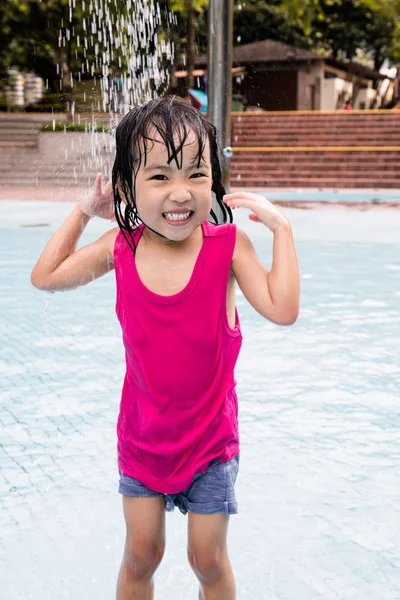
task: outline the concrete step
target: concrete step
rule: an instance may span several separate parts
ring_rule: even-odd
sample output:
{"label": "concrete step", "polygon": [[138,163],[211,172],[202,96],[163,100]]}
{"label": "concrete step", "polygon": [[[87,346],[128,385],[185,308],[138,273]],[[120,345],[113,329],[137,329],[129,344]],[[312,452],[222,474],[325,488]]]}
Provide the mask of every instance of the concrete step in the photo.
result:
{"label": "concrete step", "polygon": [[345,176],[364,177],[366,172],[373,174],[388,176],[400,177],[400,166],[385,167],[374,169],[367,169],[351,165],[347,167],[343,165],[304,165],[300,168],[296,165],[285,165],[275,166],[267,163],[262,170],[260,167],[256,168],[242,167],[238,166],[231,169],[231,175],[253,176],[261,172],[289,174],[300,172],[308,176],[315,174],[324,175],[336,173],[338,177]]}
{"label": "concrete step", "polygon": [[360,114],[348,113],[332,113],[326,114],[318,112],[308,113],[293,113],[283,112],[279,114],[274,114],[270,112],[254,114],[249,114],[243,113],[240,115],[233,115],[232,119],[234,123],[285,123],[289,122],[296,123],[322,123],[326,122],[339,123],[349,123],[353,124],[362,123],[376,123],[399,122],[400,118],[398,111],[393,111],[386,113],[374,113],[364,112]]}
{"label": "concrete step", "polygon": [[279,137],[286,138],[294,136],[298,136],[303,138],[312,137],[344,137],[353,136],[357,138],[381,138],[387,141],[394,138],[399,138],[400,134],[400,129],[393,129],[386,131],[379,129],[371,129],[369,130],[365,128],[361,130],[349,129],[342,130],[336,129],[327,129],[325,130],[309,128],[303,130],[293,127],[285,130],[281,129],[271,129],[265,128],[257,128],[252,131],[248,129],[244,130],[236,130],[233,132],[232,139],[249,137],[253,138],[262,137]]}
{"label": "concrete step", "polygon": [[[317,147],[326,146],[400,146],[400,112],[351,115],[291,114],[252,116],[234,118],[233,146],[283,147],[283,150],[234,152],[231,164],[231,183],[236,186],[255,187],[281,186],[286,187],[363,187],[400,188],[400,151],[347,151],[300,150],[293,146]],[[38,148],[5,148],[0,146],[0,185],[52,185],[86,187],[92,184],[98,171],[109,174],[114,157],[105,149],[109,147],[109,137],[101,137],[96,151],[105,152],[101,156],[92,154],[92,141],[84,134],[40,134]],[[9,141],[12,134],[20,135],[22,131],[33,131],[41,124],[27,120],[4,123],[0,117],[0,132],[7,131],[5,136]]]}
{"label": "concrete step", "polygon": [[358,147],[362,148],[377,147],[400,147],[400,136],[396,139],[373,139],[369,138],[363,139],[351,137],[329,137],[319,138],[315,137],[302,139],[301,137],[295,136],[285,139],[274,138],[269,136],[267,137],[235,139],[233,141],[234,147],[258,148],[261,147],[281,147],[286,146],[303,148],[308,147],[326,148],[333,147]]}
{"label": "concrete step", "polygon": [[393,130],[389,133],[383,133],[379,130],[375,131],[365,129],[361,131],[347,130],[344,131],[334,130],[319,131],[311,129],[307,129],[307,131],[303,131],[293,128],[286,131],[277,129],[272,131],[266,128],[258,129],[253,132],[246,131],[242,133],[235,131],[231,140],[238,138],[250,138],[254,139],[259,138],[281,138],[285,139],[293,137],[300,137],[304,139],[317,137],[318,138],[344,138],[351,137],[365,139],[382,139],[386,144],[393,139],[399,139],[400,135],[400,129]]}
{"label": "concrete step", "polygon": [[45,186],[86,187],[86,186],[91,187],[94,183],[94,177],[79,177],[81,178],[61,177],[46,178],[38,177],[21,177],[17,176],[13,177],[9,176],[10,177],[1,178],[0,183],[1,186],[23,185],[30,186]]}
{"label": "concrete step", "polygon": [[374,164],[378,162],[395,161],[400,161],[400,151],[364,152],[355,151],[351,152],[340,151],[336,152],[302,151],[289,150],[276,152],[272,151],[266,152],[234,152],[231,164],[236,162],[245,163],[252,163],[259,162],[263,164],[267,161],[291,161],[296,162],[311,161],[345,161]]}
{"label": "concrete step", "polygon": [[0,121],[0,132],[5,131],[36,131],[38,134],[40,129],[40,124],[33,122],[11,122],[7,120],[5,121]]}
{"label": "concrete step", "polygon": [[17,132],[9,133],[0,131],[0,142],[24,141],[38,141],[38,137],[37,133],[28,131],[24,132]]}
{"label": "concrete step", "polygon": [[339,180],[336,178],[290,178],[280,178],[269,177],[256,180],[252,179],[231,179],[231,183],[232,187],[241,187],[264,188],[269,187],[273,188],[277,187],[306,188],[329,188],[380,189],[384,188],[399,189],[400,179],[387,179],[384,182],[378,178],[370,178],[358,181],[352,180]]}
{"label": "concrete step", "polygon": [[324,172],[317,172],[310,169],[302,171],[296,170],[291,171],[283,169],[279,170],[273,170],[267,169],[254,173],[248,172],[232,174],[232,177],[244,179],[262,180],[277,176],[280,179],[290,179],[297,178],[311,179],[315,178],[332,179],[348,179],[363,180],[371,178],[384,180],[385,178],[400,181],[400,173],[360,172],[355,172],[353,171],[340,173],[335,170]]}
{"label": "concrete step", "polygon": [[400,179],[400,170],[394,170],[383,171],[379,170],[375,171],[356,170],[352,169],[348,170],[331,169],[323,170],[311,168],[303,169],[302,170],[285,168],[278,169],[268,168],[267,165],[263,171],[232,171],[230,176],[234,177],[253,178],[270,176],[289,177],[295,176],[298,177],[300,175],[306,177],[331,177],[344,178],[365,179],[365,177],[396,178]]}
{"label": "concrete step", "polygon": [[350,164],[360,166],[367,165],[370,167],[375,165],[396,164],[400,165],[400,153],[396,156],[387,156],[386,152],[382,152],[376,153],[372,152],[368,152],[368,156],[364,157],[352,152],[345,153],[339,152],[330,152],[329,155],[319,155],[311,156],[301,152],[288,155],[271,152],[266,152],[257,156],[249,152],[236,157],[236,152],[231,162],[231,166],[238,165],[248,165],[261,166],[266,163],[273,164],[292,164],[296,165],[303,164]]}
{"label": "concrete step", "polygon": [[353,134],[357,136],[386,137],[398,136],[400,132],[400,127],[384,129],[380,128],[369,128],[365,127],[357,129],[355,128],[334,128],[330,127],[325,129],[308,127],[303,128],[295,127],[280,128],[278,127],[274,128],[262,127],[261,126],[253,129],[247,128],[234,129],[233,136],[256,136],[261,134],[266,135],[287,137],[292,134],[304,136],[314,134],[319,136],[332,135],[346,135]]}
{"label": "concrete step", "polygon": [[334,118],[312,117],[304,116],[296,117],[292,115],[275,119],[270,117],[254,118],[246,117],[236,118],[234,117],[232,121],[235,127],[255,127],[261,124],[266,127],[271,126],[287,127],[289,123],[301,127],[306,127],[312,124],[317,127],[335,126],[335,127],[352,125],[352,127],[373,126],[386,127],[390,125],[398,125],[400,118],[398,114],[393,114],[391,117],[387,116],[381,119],[364,117],[355,120],[347,118]]}
{"label": "concrete step", "polygon": [[323,165],[327,167],[335,168],[339,166],[367,169],[379,168],[379,169],[387,167],[390,168],[400,167],[399,158],[376,161],[371,160],[367,161],[360,159],[352,160],[345,157],[339,158],[318,158],[311,160],[308,158],[300,157],[284,159],[278,157],[272,156],[268,153],[263,160],[259,159],[247,160],[235,160],[231,162],[231,169],[242,168],[259,169],[266,165],[277,166],[284,164],[296,168],[312,165]]}
{"label": "concrete step", "polygon": [[[242,122],[233,124],[233,128],[235,132],[242,131],[255,131],[260,129],[271,131],[286,131],[294,129],[300,131],[307,131],[311,128],[316,130],[325,131],[331,130],[336,131],[341,131],[348,130],[349,126],[349,123],[337,123],[327,122],[323,123],[319,122],[310,123],[306,122],[300,123],[294,123],[290,121],[283,123],[258,123]],[[393,131],[399,127],[399,121],[379,123],[371,122],[355,123],[350,125],[352,130],[360,131],[365,129],[375,131]]]}

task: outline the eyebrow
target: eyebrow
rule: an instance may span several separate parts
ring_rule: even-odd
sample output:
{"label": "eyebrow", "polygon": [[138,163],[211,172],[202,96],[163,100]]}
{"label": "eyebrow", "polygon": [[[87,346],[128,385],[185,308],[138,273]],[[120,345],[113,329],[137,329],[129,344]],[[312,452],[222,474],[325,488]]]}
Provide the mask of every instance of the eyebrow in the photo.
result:
{"label": "eyebrow", "polygon": [[165,165],[151,165],[149,166],[144,168],[144,172],[148,172],[154,170],[169,171],[170,169],[170,167]]}
{"label": "eyebrow", "polygon": [[[168,165],[150,165],[146,167],[145,167],[143,171],[147,172],[155,170],[160,170],[166,172],[170,171],[172,167]],[[202,163],[199,167],[195,161],[191,166],[190,166],[185,170],[191,170],[197,168],[206,168],[208,167],[203,158]]]}

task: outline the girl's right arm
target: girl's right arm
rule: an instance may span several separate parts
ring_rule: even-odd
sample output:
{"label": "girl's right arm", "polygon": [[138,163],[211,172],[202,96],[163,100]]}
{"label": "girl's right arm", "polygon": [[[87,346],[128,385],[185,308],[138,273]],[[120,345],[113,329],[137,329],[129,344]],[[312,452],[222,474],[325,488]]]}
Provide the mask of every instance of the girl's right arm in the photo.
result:
{"label": "girl's right arm", "polygon": [[91,196],[82,203],[77,204],[69,216],[48,242],[34,268],[31,275],[31,282],[38,289],[50,291],[64,291],[83,285],[105,274],[113,269],[113,251],[115,239],[118,232],[118,227],[112,229],[94,242],[76,250],[79,239],[91,217],[89,215],[97,215],[106,218],[111,218],[113,214],[112,205],[112,195],[111,184],[107,184],[102,192],[101,187],[101,174],[96,178],[95,189]]}

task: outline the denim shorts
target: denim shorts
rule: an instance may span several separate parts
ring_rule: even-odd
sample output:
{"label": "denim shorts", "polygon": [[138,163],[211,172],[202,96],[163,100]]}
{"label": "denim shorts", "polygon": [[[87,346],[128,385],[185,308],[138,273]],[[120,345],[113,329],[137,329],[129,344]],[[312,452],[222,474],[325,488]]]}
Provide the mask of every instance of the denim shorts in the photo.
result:
{"label": "denim shorts", "polygon": [[224,464],[215,459],[211,461],[206,471],[195,475],[191,485],[180,493],[172,494],[164,494],[148,489],[139,481],[120,472],[119,493],[124,495],[138,497],[149,497],[164,496],[167,511],[172,512],[176,506],[184,515],[189,511],[194,513],[205,514],[221,513],[226,514],[237,514],[238,510],[235,494],[235,484],[239,467],[239,455]]}

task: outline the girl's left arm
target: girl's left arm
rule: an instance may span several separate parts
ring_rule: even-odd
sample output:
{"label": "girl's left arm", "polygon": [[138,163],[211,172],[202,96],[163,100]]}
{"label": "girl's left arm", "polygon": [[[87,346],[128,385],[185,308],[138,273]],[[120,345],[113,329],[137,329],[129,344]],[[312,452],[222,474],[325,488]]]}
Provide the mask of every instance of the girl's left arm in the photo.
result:
{"label": "girl's left arm", "polygon": [[242,230],[238,229],[235,248],[232,263],[232,269],[240,288],[249,302],[261,315],[277,324],[284,325],[290,325],[296,321],[299,311],[300,286],[298,265],[290,223],[276,207],[262,196],[255,194],[243,192],[224,195],[224,202],[233,209],[243,207],[251,210],[249,217],[252,221],[262,223],[270,229],[274,235],[272,268],[269,272],[260,261],[249,238]]}

